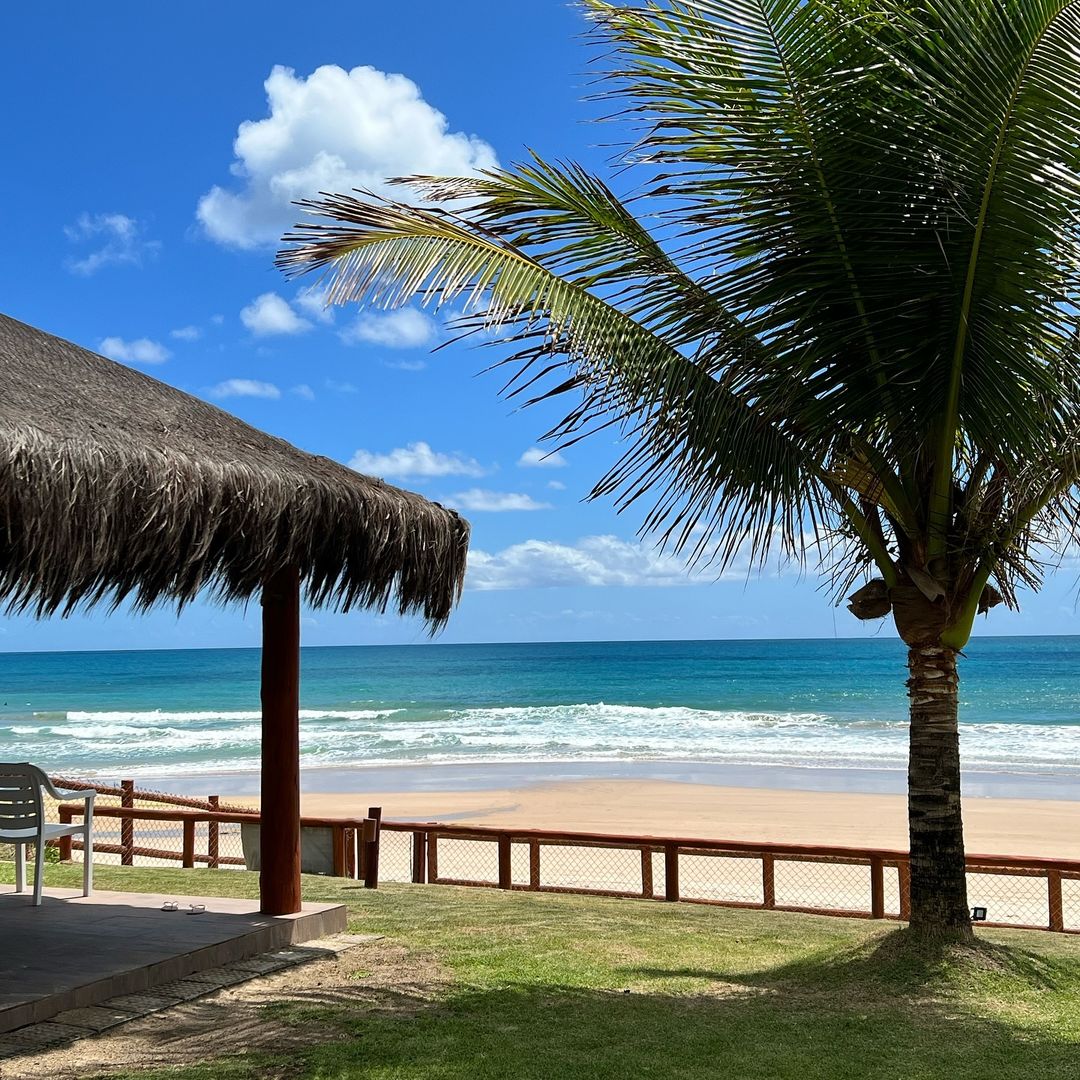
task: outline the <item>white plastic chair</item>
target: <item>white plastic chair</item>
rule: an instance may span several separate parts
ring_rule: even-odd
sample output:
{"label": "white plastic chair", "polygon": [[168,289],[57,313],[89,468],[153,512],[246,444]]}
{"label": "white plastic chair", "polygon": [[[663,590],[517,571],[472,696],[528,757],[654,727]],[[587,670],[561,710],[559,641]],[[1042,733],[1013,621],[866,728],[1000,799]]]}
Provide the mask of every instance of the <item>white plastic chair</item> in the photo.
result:
{"label": "white plastic chair", "polygon": [[[83,896],[92,894],[93,854],[92,834],[94,791],[70,791],[57,789],[41,769],[28,763],[0,763],[0,842],[15,844],[15,892],[22,893],[25,888],[25,846],[33,843],[36,849],[33,903],[40,906],[46,841],[60,837],[83,834]],[[86,805],[83,821],[66,825],[49,823],[45,818],[42,792],[60,801],[80,800]]]}

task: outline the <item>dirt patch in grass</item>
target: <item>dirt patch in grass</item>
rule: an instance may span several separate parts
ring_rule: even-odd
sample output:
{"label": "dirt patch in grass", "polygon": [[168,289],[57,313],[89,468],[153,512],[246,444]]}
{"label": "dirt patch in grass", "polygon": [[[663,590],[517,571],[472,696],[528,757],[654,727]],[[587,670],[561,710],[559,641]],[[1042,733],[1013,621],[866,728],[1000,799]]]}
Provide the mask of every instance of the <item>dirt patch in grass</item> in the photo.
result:
{"label": "dirt patch in grass", "polygon": [[[244,983],[127,1023],[98,1035],[31,1057],[12,1059],[0,1063],[2,1080],[77,1080],[118,1071],[126,1072],[197,1064],[247,1053],[275,1054],[351,1037],[347,1026],[305,1022],[311,1017],[411,1015],[437,1004],[449,980],[432,958],[414,953],[395,943],[380,941]],[[291,1075],[286,1066],[284,1072],[264,1071],[265,1080]]]}

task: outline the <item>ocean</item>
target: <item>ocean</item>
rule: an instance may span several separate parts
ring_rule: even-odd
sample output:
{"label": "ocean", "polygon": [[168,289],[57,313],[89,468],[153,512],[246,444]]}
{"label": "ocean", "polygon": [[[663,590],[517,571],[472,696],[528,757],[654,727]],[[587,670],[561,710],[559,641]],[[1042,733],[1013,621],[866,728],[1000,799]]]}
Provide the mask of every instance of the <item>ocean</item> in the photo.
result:
{"label": "ocean", "polygon": [[[902,769],[906,759],[905,647],[894,639],[855,640],[631,642],[341,647],[304,649],[301,722],[303,767],[347,768],[377,765],[655,761],[834,769]],[[259,653],[257,649],[0,654],[0,760],[32,760],[57,773],[106,778],[185,775],[255,770],[259,762]],[[962,750],[966,769],[1080,779],[1080,637],[975,638],[961,665]]]}

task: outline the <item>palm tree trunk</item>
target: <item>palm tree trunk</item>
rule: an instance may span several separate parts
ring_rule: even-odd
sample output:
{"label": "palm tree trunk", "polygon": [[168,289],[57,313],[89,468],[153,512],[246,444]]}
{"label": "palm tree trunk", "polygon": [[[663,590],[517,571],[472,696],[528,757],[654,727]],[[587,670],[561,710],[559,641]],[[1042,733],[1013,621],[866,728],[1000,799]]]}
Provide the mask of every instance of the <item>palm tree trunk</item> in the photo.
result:
{"label": "palm tree trunk", "polygon": [[971,927],[967,898],[961,801],[958,725],[958,677],[955,650],[939,645],[909,648],[910,745],[908,787],[911,882],[910,929],[922,935],[970,937]]}

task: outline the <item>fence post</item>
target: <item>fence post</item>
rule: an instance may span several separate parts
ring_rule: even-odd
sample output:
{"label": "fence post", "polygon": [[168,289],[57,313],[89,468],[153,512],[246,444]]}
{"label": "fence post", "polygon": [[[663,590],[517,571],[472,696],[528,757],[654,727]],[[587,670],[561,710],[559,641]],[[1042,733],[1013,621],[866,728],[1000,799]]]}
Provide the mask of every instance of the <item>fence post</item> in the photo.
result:
{"label": "fence post", "polygon": [[775,857],[770,853],[762,853],[762,885],[763,907],[769,909],[775,909]]}
{"label": "fence post", "polygon": [[539,841],[535,839],[531,839],[529,843],[529,869],[530,877],[529,886],[532,891],[539,891],[541,883],[540,866],[540,846]]}
{"label": "fence post", "polygon": [[[134,830],[134,822],[132,818],[126,817],[121,819],[121,864],[129,866],[133,864]],[[122,780],[120,785],[122,789],[121,806],[128,809],[134,809],[134,780]]]}
{"label": "fence post", "polygon": [[900,912],[899,916],[902,921],[909,921],[910,917],[910,862],[905,858],[898,861],[899,897]]}
{"label": "fence post", "polygon": [[[381,823],[382,807],[370,807],[368,811],[368,818],[374,823],[370,838],[366,840],[365,853],[365,887],[373,889],[378,888]],[[367,837],[367,828],[365,822],[365,837]]]}
{"label": "fence post", "polygon": [[[71,835],[59,837],[59,856],[61,861],[69,863],[72,859],[72,839]],[[69,806],[61,805],[58,808],[59,820],[60,824],[65,825],[71,824],[73,819],[72,810]]]}
{"label": "fence post", "polygon": [[428,878],[428,883],[437,883],[439,875],[438,872],[438,833],[434,831],[427,832],[427,856]]}
{"label": "fence post", "polygon": [[422,831],[412,833],[412,883],[426,884],[427,874],[426,856],[427,850],[427,834]]}
{"label": "fence post", "polygon": [[[215,820],[209,820],[207,828],[207,840],[208,868],[216,869],[220,867],[219,848],[219,822]],[[212,811],[218,811],[220,804],[220,796],[211,794],[208,798],[208,802]]]}
{"label": "fence post", "polygon": [[883,859],[879,856],[871,856],[870,863],[871,889],[871,919],[883,919],[885,915],[884,904],[884,888]]}
{"label": "fence post", "polygon": [[191,816],[185,816],[183,822],[182,868],[194,868],[195,833],[196,819]]}
{"label": "fence post", "polygon": [[364,855],[362,827],[359,829],[346,827],[344,837],[345,877],[354,880],[358,880],[364,876]]}
{"label": "fence post", "polygon": [[511,845],[510,834],[503,833],[498,836],[498,888],[509,890],[512,886],[511,857]]}
{"label": "fence post", "polygon": [[340,878],[346,876],[346,831],[344,826],[340,824],[334,824],[331,829],[332,837],[332,867],[334,876]]}
{"label": "fence post", "polygon": [[1050,869],[1047,873],[1049,917],[1049,928],[1054,931],[1064,931],[1064,920],[1062,886],[1062,871]]}
{"label": "fence post", "polygon": [[646,899],[650,899],[654,898],[654,890],[652,856],[652,850],[646,846],[641,849],[641,865],[642,897]]}
{"label": "fence post", "polygon": [[665,868],[665,901],[674,902],[679,900],[679,872],[678,849],[675,844],[668,844],[664,846]]}

